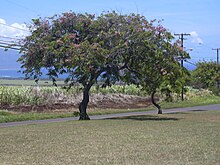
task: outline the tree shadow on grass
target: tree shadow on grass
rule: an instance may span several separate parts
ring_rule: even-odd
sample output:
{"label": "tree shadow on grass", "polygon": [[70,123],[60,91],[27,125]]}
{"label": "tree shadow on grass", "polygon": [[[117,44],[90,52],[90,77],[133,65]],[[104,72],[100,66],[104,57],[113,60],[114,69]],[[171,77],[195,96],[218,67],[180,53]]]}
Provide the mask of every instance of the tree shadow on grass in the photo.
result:
{"label": "tree shadow on grass", "polygon": [[190,110],[193,112],[203,112],[208,110]]}
{"label": "tree shadow on grass", "polygon": [[141,116],[130,116],[124,117],[112,118],[109,119],[113,120],[130,120],[145,121],[175,121],[180,120],[180,118],[176,118],[161,116],[144,115],[143,115],[139,115]]}
{"label": "tree shadow on grass", "polygon": [[192,112],[204,112],[208,110],[189,110],[191,111],[179,112],[173,112],[169,114],[190,114]]}

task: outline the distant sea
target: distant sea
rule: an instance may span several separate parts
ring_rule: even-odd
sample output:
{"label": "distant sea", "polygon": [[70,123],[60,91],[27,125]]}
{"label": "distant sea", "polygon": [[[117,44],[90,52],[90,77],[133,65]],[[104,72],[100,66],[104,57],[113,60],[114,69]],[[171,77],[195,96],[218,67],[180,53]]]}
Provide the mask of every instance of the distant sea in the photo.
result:
{"label": "distant sea", "polygon": [[[25,77],[24,74],[20,73],[22,72],[17,72],[19,71],[19,67],[18,69],[0,69],[0,78],[23,78]],[[196,68],[194,67],[187,67],[186,65],[187,69],[192,70]],[[59,78],[64,78],[67,76],[65,75],[60,75]],[[47,78],[47,76],[45,75],[43,76],[41,77],[43,78]]]}
{"label": "distant sea", "polygon": [[[17,68],[19,69],[0,69],[0,78],[11,79],[21,79],[19,78],[24,79],[25,77],[25,75],[18,71],[21,69]],[[43,71],[44,74],[41,78],[45,79],[49,77],[46,76],[46,71]],[[66,75],[60,75],[59,77],[60,79],[64,79],[68,76]]]}
{"label": "distant sea", "polygon": [[[20,56],[17,51],[10,50],[6,51],[5,51],[2,49],[0,49],[0,78],[23,78],[25,77],[22,73],[18,73],[18,72],[20,68],[20,64],[17,62],[16,62],[17,60]],[[184,63],[184,65],[188,70],[192,70],[196,67],[188,63]],[[67,76],[65,75],[60,75],[59,78],[64,78]],[[42,78],[47,78],[45,74]]]}
{"label": "distant sea", "polygon": [[24,75],[21,73],[19,72],[18,74],[19,69],[0,69],[0,78],[24,78]]}

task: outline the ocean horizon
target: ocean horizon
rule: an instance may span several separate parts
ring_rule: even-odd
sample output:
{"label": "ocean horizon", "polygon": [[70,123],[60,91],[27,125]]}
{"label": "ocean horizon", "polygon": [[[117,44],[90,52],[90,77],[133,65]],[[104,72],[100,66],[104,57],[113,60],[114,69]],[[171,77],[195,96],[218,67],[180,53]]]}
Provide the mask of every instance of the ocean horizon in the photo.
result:
{"label": "ocean horizon", "polygon": [[24,78],[25,77],[24,74],[23,74],[20,72],[18,71],[21,69],[17,68],[19,69],[0,69],[0,78]]}
{"label": "ocean horizon", "polygon": [[[0,69],[0,78],[16,78],[14,79],[19,78],[25,78],[25,76],[26,75],[22,74],[22,72],[19,72],[20,68],[10,68],[12,69],[8,68],[10,69]],[[61,75],[58,77],[62,79],[67,77],[67,75]],[[44,78],[48,78],[46,75],[46,71],[44,72],[45,74],[41,77]],[[195,67],[193,68],[186,68],[190,70],[196,69],[195,68]]]}
{"label": "ocean horizon", "polygon": [[[0,69],[0,78],[7,79],[7,78],[10,79],[24,79],[25,77],[24,73],[23,75],[22,72],[19,72],[20,68],[14,68],[12,69]],[[40,77],[43,79],[48,79],[48,76],[46,75],[46,71],[43,71],[43,75]],[[59,79],[64,79],[68,76],[64,74],[65,75],[59,75]]]}
{"label": "ocean horizon", "polygon": [[[19,55],[18,52],[11,50],[10,50],[6,52],[4,50],[0,49],[0,57],[1,61],[0,62],[0,78],[25,78],[25,75],[20,72],[18,72],[21,68],[21,64],[15,61],[20,57],[20,53]],[[184,61],[184,66],[189,70],[194,70],[196,67],[188,63],[185,63]],[[45,73],[42,77],[43,78],[49,78],[46,76],[46,70],[44,70],[43,73]],[[62,79],[67,77],[67,75],[61,75],[58,77]]]}

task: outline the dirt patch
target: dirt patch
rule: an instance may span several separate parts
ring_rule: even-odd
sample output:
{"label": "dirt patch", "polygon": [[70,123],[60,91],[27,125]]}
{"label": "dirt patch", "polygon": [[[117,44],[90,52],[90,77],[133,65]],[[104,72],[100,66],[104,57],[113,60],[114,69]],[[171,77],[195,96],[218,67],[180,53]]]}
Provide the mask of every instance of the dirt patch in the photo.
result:
{"label": "dirt patch", "polygon": [[[143,108],[148,107],[151,103],[149,98],[131,95],[115,94],[104,94],[106,95],[100,94],[92,94],[90,97],[90,101],[88,107],[88,108],[93,109],[93,108],[112,109],[126,109]],[[82,95],[78,95],[67,99],[67,98],[60,100],[56,102],[44,105],[0,105],[1,110],[2,109],[6,109],[10,111],[19,112],[69,112],[78,111],[78,107],[80,102],[82,99]]]}
{"label": "dirt patch", "polygon": [[89,105],[89,107],[102,108],[122,109],[131,108],[129,109],[136,108],[143,108],[149,106],[150,102],[149,98],[137,96],[129,95],[115,94],[109,95],[110,94],[106,95],[95,95],[91,101]]}

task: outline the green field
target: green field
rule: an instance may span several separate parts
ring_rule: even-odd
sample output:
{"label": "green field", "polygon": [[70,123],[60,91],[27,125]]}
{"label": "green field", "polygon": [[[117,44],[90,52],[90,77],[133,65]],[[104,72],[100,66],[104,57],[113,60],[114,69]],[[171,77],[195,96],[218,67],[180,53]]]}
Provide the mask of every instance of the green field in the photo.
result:
{"label": "green field", "polygon": [[[0,123],[11,122],[17,121],[36,120],[47,119],[56,118],[75,117],[79,115],[78,110],[76,111],[65,113],[39,113],[35,112],[23,113],[18,113],[12,112],[5,110],[0,110]],[[169,108],[187,107],[194,106],[204,105],[215,104],[219,104],[220,102],[220,97],[216,96],[211,96],[207,97],[196,97],[189,100],[176,102],[171,103],[163,102],[161,103],[162,107],[162,109]],[[97,115],[110,114],[119,113],[144,111],[155,110],[155,114],[157,112],[155,107],[152,105],[148,107],[143,109],[88,109],[88,114],[91,115]]]}
{"label": "green field", "polygon": [[127,164],[136,164],[140,165],[151,164],[164,164],[175,165],[179,164],[208,165],[220,165],[220,111],[207,111],[205,112],[195,112],[148,116],[130,117],[118,119],[83,121],[73,121],[69,122],[38,125],[33,125],[5,128],[1,128],[0,135],[1,142],[0,145],[0,164],[30,164],[28,165],[37,164],[53,165],[58,164],[116,164],[120,165]]}
{"label": "green field", "polygon": [[[0,79],[1,83],[6,85],[0,85],[0,105],[11,105],[15,106],[20,105],[27,105],[34,106],[51,104],[67,98],[71,99],[76,95],[82,92],[81,87],[78,85],[75,86],[68,91],[59,86],[60,87],[52,87],[47,82],[47,86],[43,86],[35,87],[30,84],[35,82],[32,80],[23,80],[15,79],[17,80],[9,79]],[[189,88],[189,89],[185,96],[186,101],[179,101],[177,95],[174,96],[175,100],[174,102],[166,102],[161,99],[161,103],[162,109],[180,107],[186,107],[202,105],[215,104],[220,103],[220,97],[213,95],[210,91],[206,90],[201,90]],[[56,118],[70,117],[79,115],[77,109],[74,109],[73,111],[65,113],[40,113],[31,112],[25,113],[17,113],[8,111],[1,107],[0,112],[0,123],[6,122],[43,119]],[[103,95],[108,94],[112,94],[116,93],[130,95],[147,96],[147,94],[142,90],[133,85],[115,85],[105,88],[101,88],[97,86],[91,87],[91,93],[98,93]],[[127,112],[152,110],[156,108],[153,106],[152,106],[141,109],[88,109],[88,114],[91,115],[105,114]],[[43,84],[43,80],[39,83]],[[60,84],[63,81],[59,81]],[[161,98],[164,96],[160,96]]]}
{"label": "green field", "polygon": [[[19,79],[1,79],[0,77],[0,86],[34,86],[38,85],[43,86],[52,86],[52,81],[50,80],[39,80],[37,84],[34,80],[27,79],[29,80]],[[57,82],[58,85],[63,85],[64,83],[64,82],[60,80],[58,81]]]}

